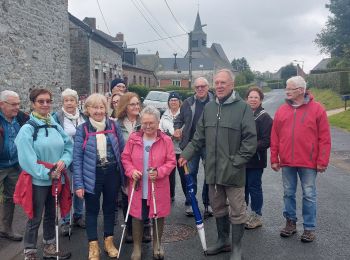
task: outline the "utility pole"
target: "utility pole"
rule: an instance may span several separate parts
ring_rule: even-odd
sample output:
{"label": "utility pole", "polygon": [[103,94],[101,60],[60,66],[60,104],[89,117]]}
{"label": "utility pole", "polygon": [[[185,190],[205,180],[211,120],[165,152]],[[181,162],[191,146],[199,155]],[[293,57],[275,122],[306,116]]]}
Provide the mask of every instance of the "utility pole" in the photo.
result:
{"label": "utility pole", "polygon": [[191,89],[192,85],[192,32],[189,32],[189,81],[188,88]]}

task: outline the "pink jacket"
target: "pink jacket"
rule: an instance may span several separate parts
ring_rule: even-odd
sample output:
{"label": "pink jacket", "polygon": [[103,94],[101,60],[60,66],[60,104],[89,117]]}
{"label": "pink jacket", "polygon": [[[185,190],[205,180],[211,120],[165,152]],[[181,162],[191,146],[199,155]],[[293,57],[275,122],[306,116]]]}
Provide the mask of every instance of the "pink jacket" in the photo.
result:
{"label": "pink jacket", "polygon": [[317,165],[324,166],[328,166],[331,147],[330,129],[326,112],[322,106],[317,102],[315,102],[312,95],[307,92],[305,103],[297,108],[293,108],[288,102],[280,107],[275,114],[273,124],[271,135],[271,145],[270,149],[271,155],[271,163],[280,163],[281,166],[302,167],[316,169]]}
{"label": "pink jacket", "polygon": [[[173,143],[170,137],[158,130],[156,140],[151,147],[148,166],[149,167],[157,168],[158,174],[155,184],[155,189],[157,213],[158,217],[164,217],[170,214],[170,192],[169,175],[176,165],[176,159],[174,151]],[[129,199],[130,201],[131,190],[133,183],[132,174],[135,169],[143,173],[143,130],[131,134],[125,146],[122,156],[122,162],[129,181],[129,187],[128,191]],[[142,219],[142,184],[140,183],[134,193],[130,210],[130,215],[139,219]],[[150,219],[154,217],[154,207],[153,207],[151,183],[149,179],[148,184],[148,194],[147,205],[150,207],[149,214]]]}

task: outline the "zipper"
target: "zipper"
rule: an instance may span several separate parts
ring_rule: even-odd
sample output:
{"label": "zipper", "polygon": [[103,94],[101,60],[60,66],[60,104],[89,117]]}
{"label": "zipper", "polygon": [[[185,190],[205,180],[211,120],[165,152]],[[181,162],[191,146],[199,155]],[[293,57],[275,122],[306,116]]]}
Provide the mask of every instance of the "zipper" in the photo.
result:
{"label": "zipper", "polygon": [[294,108],[293,122],[292,127],[292,163],[294,160],[294,131],[295,127],[296,115],[296,108]]}
{"label": "zipper", "polygon": [[218,136],[218,132],[219,122],[221,118],[221,106],[223,105],[219,104],[218,108],[217,117],[216,127],[215,142],[215,168],[214,183],[216,183],[216,179],[217,165],[217,148]]}

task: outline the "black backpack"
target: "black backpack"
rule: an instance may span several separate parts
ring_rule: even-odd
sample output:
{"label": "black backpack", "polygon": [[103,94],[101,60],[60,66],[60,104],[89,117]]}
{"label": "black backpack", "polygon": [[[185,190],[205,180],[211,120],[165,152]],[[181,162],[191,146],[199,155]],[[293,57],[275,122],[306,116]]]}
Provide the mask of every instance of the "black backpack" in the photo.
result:
{"label": "black backpack", "polygon": [[39,130],[41,129],[45,129],[46,133],[46,137],[48,137],[48,128],[52,128],[56,129],[56,132],[57,130],[58,132],[57,125],[50,125],[46,124],[42,125],[38,125],[34,120],[29,120],[25,123],[30,125],[34,128],[34,132],[32,136],[33,138],[33,142],[37,140],[37,135]]}

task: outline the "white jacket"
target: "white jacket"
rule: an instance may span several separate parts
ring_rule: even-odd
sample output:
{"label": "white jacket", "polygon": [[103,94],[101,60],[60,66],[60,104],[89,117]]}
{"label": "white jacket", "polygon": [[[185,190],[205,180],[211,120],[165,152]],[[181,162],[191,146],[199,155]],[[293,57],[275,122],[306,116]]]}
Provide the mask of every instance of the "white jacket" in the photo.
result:
{"label": "white jacket", "polygon": [[[180,113],[180,109],[178,109],[177,113],[174,115],[173,116],[169,108],[163,113],[163,114],[160,121],[159,127],[161,131],[172,137],[174,133],[174,129],[173,122],[176,116]],[[182,151],[179,147],[179,143],[180,141],[173,138],[172,138],[174,146],[174,149],[176,154],[180,154]]]}

